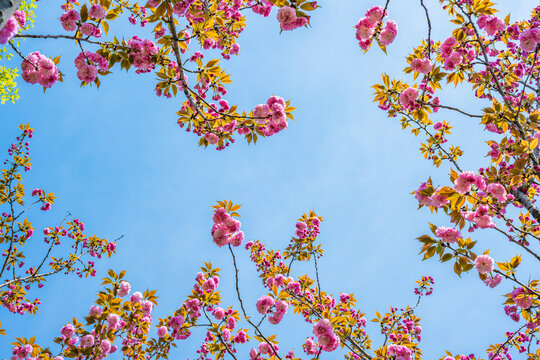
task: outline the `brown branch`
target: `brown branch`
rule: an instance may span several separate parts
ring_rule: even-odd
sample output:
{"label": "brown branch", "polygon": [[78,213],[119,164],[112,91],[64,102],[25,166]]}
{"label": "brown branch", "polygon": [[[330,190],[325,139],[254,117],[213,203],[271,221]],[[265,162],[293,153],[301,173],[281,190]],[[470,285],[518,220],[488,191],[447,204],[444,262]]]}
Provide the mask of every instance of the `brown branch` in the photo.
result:
{"label": "brown branch", "polygon": [[246,311],[240,294],[239,285],[239,277],[238,275],[239,271],[237,265],[235,256],[231,246],[230,247],[230,243],[228,246],[230,253],[232,257],[235,270],[235,285],[236,289],[237,297],[239,301],[244,317],[248,322],[255,330],[258,335],[270,346],[272,350],[280,360],[282,360],[278,353],[271,342],[265,337],[257,325],[254,324],[249,318]]}
{"label": "brown branch", "polygon": [[168,5],[168,9],[169,17],[167,21],[172,38],[172,46],[177,62],[179,73],[181,84],[182,82],[183,91],[191,106],[204,121],[208,123],[208,120],[202,113],[190,93],[188,89],[188,85],[186,81],[179,49],[178,44],[179,39],[176,30],[176,26],[175,26],[172,8],[170,0],[166,0]]}
{"label": "brown branch", "polygon": [[428,49],[427,47],[428,55],[428,59],[431,59],[431,34],[432,28],[428,10],[424,3],[424,0],[420,0],[421,5],[423,8],[425,12],[426,17],[428,26]]}

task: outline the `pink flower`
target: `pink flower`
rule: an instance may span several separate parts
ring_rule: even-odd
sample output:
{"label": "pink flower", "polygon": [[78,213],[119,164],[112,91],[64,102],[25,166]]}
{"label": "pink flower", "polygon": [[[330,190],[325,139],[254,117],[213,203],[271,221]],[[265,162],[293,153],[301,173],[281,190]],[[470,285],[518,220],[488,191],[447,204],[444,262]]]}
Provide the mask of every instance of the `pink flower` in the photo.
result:
{"label": "pink flower", "polygon": [[492,271],[494,267],[494,260],[488,255],[479,255],[475,260],[475,266],[476,268],[480,274],[486,274]]}
{"label": "pink flower", "polygon": [[63,28],[67,31],[73,31],[77,29],[77,26],[76,21],[80,21],[80,16],[78,12],[75,10],[70,10],[62,15],[60,18]]}
{"label": "pink flower", "polygon": [[130,300],[133,303],[139,303],[143,297],[143,294],[140,292],[136,292],[131,295]]}
{"label": "pink flower", "polygon": [[92,307],[91,305],[89,312],[89,316],[94,317],[100,317],[103,311],[103,310],[100,306],[94,305]]}
{"label": "pink flower", "polygon": [[128,295],[131,289],[131,285],[126,281],[122,281],[121,283],[120,281],[119,288],[116,296],[123,297],[127,295]]}
{"label": "pink flower", "polygon": [[212,312],[213,316],[219,321],[223,319],[225,314],[224,309],[219,307],[217,308],[215,308]]}
{"label": "pink flower", "polygon": [[505,25],[503,21],[499,18],[495,16],[481,16],[478,20],[477,22],[480,28],[485,30],[487,34],[491,36],[495,34],[496,32],[501,31],[505,29]]}
{"label": "pink flower", "polygon": [[454,52],[447,57],[447,58],[444,64],[444,66],[445,70],[449,70],[450,71],[454,70],[457,65],[461,64],[462,60],[462,55],[458,53]]}
{"label": "pink flower", "polygon": [[430,205],[434,206],[438,208],[439,208],[444,205],[449,203],[449,201],[446,197],[439,194],[438,191],[440,189],[437,189],[432,195],[430,198],[428,198],[431,203]]}
{"label": "pink flower", "polygon": [[100,348],[103,354],[107,354],[110,352],[112,345],[107,339],[101,341]]}
{"label": "pink flower", "polygon": [[258,299],[256,303],[257,310],[260,314],[264,314],[263,315],[267,313],[270,307],[272,307],[275,303],[275,301],[272,297],[268,296],[262,296],[262,297]]}
{"label": "pink flower", "polygon": [[81,347],[85,348],[90,347],[92,347],[94,344],[94,336],[90,334],[86,335],[81,338]]}
{"label": "pink flower", "polygon": [[147,316],[150,315],[151,312],[153,308],[153,303],[147,300],[145,300],[141,302],[141,307],[143,314]]}
{"label": "pink flower", "polygon": [[318,337],[318,341],[321,346],[323,351],[331,352],[335,350],[336,350],[340,343],[340,341],[338,337],[333,333],[331,334],[325,334]]}
{"label": "pink flower", "polygon": [[487,192],[494,196],[500,203],[502,203],[506,202],[507,198],[507,194],[506,190],[503,185],[502,185],[498,183],[492,183],[487,186]]}
{"label": "pink flower", "polygon": [[116,314],[109,314],[107,318],[108,326],[111,328],[116,328],[120,321],[120,317]]}
{"label": "pink flower", "polygon": [[228,318],[227,323],[227,327],[232,330],[234,330],[235,326],[236,326],[236,322],[235,318],[231,316],[231,317]]}
{"label": "pink flower", "polygon": [[284,99],[278,96],[272,96],[267,100],[267,104],[270,109],[272,109],[275,104],[279,104],[283,109],[286,107],[286,103],[285,103]]}
{"label": "pink flower", "polygon": [[101,5],[97,4],[92,4],[89,10],[88,11],[88,16],[91,18],[98,19],[104,19],[106,14],[104,9]]}
{"label": "pink flower", "polygon": [[432,68],[432,65],[429,59],[420,59],[416,58],[411,61],[411,67],[413,71],[418,72],[424,74],[426,74],[430,72]]}
{"label": "pink flower", "polygon": [[252,348],[249,353],[250,359],[252,360],[261,359],[258,355],[258,350],[254,348]]}
{"label": "pink flower", "polygon": [[490,287],[493,288],[500,284],[503,278],[501,275],[498,274],[494,277],[487,277],[484,281],[485,284]]}
{"label": "pink flower", "polygon": [[532,297],[526,294],[524,289],[522,288],[517,288],[512,291],[510,295],[515,302],[517,306],[521,308],[526,309],[530,307],[532,303]]}
{"label": "pink flower", "polygon": [[215,212],[213,216],[213,219],[214,223],[218,224],[223,222],[230,218],[230,216],[226,211],[224,208],[218,208]]}
{"label": "pink flower", "polygon": [[313,327],[313,334],[318,337],[322,335],[328,335],[333,333],[330,321],[327,319],[320,319]]}
{"label": "pink flower", "polygon": [[80,28],[81,33],[87,36],[91,36],[94,34],[95,30],[95,26],[89,23],[84,23]]}
{"label": "pink flower", "polygon": [[370,21],[368,18],[363,18],[359,20],[359,21],[355,26],[357,30],[356,35],[357,40],[362,41],[362,40],[366,40],[372,37],[374,33],[374,26]]}
{"label": "pink flower", "polygon": [[520,47],[521,47],[523,51],[529,52],[533,52],[540,41],[540,29],[538,28],[530,28],[525,30],[521,33],[519,37],[520,43]]}
{"label": "pink flower", "polygon": [[130,53],[133,57],[133,66],[137,68],[137,73],[141,73],[150,72],[154,68],[154,64],[153,57],[157,54],[159,50],[155,44],[150,40],[143,40],[136,36],[128,41],[128,46],[134,50]]}
{"label": "pink flower", "polygon": [[483,229],[486,228],[493,228],[496,224],[492,221],[492,217],[488,214],[489,210],[489,208],[485,205],[480,205],[473,214],[473,218],[472,221],[474,221],[479,227]]}
{"label": "pink flower", "polygon": [[167,336],[168,331],[167,327],[163,326],[159,327],[157,332],[158,336],[158,338],[161,338],[165,336],[166,334]]}
{"label": "pink flower", "polygon": [[460,232],[456,229],[442,226],[444,227],[441,227],[437,228],[436,232],[436,236],[441,238],[445,241],[449,243],[454,243],[456,242],[462,237]]}
{"label": "pink flower", "polygon": [[277,18],[281,26],[281,30],[293,30],[299,27],[305,26],[308,22],[308,18],[304,17],[296,17],[296,10],[287,6],[285,6],[278,10]]}
{"label": "pink flower", "polygon": [[185,320],[184,319],[182,316],[178,315],[171,318],[168,323],[168,326],[175,330],[179,329],[181,327]]}
{"label": "pink flower", "polygon": [[313,338],[307,338],[304,344],[302,345],[304,349],[304,352],[308,355],[316,355],[318,352],[318,345],[314,343]]}
{"label": "pink flower", "polygon": [[[32,84],[38,83],[47,88],[50,87],[58,81],[59,77],[59,72],[54,63],[51,59],[37,52],[29,54],[21,64],[21,68],[23,72],[22,75],[23,80]],[[50,204],[45,203],[41,209],[46,211],[50,209]]]}
{"label": "pink flower", "polygon": [[374,6],[368,10],[367,11],[365,15],[366,17],[373,26],[374,27],[378,25],[387,14],[382,7],[378,6]]}
{"label": "pink flower", "polygon": [[470,191],[472,186],[475,182],[476,180],[476,176],[473,172],[467,171],[460,173],[458,177],[454,182],[454,188],[458,193],[463,194],[464,194]]}
{"label": "pink flower", "polygon": [[432,204],[432,199],[429,197],[421,194],[420,192],[425,189],[427,188],[427,183],[425,182],[420,185],[420,186],[415,192],[414,197],[418,200],[419,204],[420,205],[427,206],[431,206]]}
{"label": "pink flower", "polygon": [[400,94],[400,98],[399,99],[401,104],[405,109],[409,110],[413,110],[415,106],[415,102],[418,97],[418,90],[415,88],[409,87]]}
{"label": "pink flower", "polygon": [[11,40],[14,36],[18,34],[21,28],[24,27],[26,20],[26,14],[18,9],[12,17],[8,19],[6,23],[0,30],[0,44],[5,44]]}
{"label": "pink flower", "polygon": [[398,28],[396,23],[392,20],[388,20],[386,24],[385,28],[379,35],[379,40],[382,45],[388,45],[392,43],[396,37],[398,32]]}
{"label": "pink flower", "polygon": [[247,337],[246,333],[242,330],[241,329],[233,339],[234,342],[237,343],[242,344],[246,342],[247,342]]}
{"label": "pink flower", "polygon": [[70,338],[74,335],[75,329],[75,328],[72,324],[68,324],[63,327],[62,328],[60,332],[61,332],[62,336],[67,337],[65,338]]}
{"label": "pink flower", "polygon": [[294,8],[287,6],[283,6],[285,7],[280,8],[277,13],[277,19],[280,24],[285,23],[291,23],[296,21],[296,12]]}
{"label": "pink flower", "polygon": [[388,354],[394,356],[395,356],[395,360],[410,360],[412,357],[412,349],[410,349],[405,346],[401,345],[391,344],[388,348]]}
{"label": "pink flower", "polygon": [[266,118],[271,114],[270,107],[266,104],[260,104],[255,107],[254,112],[254,117],[259,118],[255,120],[258,122],[256,123],[262,124],[266,122]]}
{"label": "pink flower", "polygon": [[229,242],[232,246],[237,247],[241,245],[243,241],[244,237],[244,233],[241,231],[240,231],[235,234],[229,239]]}
{"label": "pink flower", "polygon": [[204,136],[208,143],[213,145],[217,144],[218,140],[219,140],[218,136],[212,133],[207,132]]}

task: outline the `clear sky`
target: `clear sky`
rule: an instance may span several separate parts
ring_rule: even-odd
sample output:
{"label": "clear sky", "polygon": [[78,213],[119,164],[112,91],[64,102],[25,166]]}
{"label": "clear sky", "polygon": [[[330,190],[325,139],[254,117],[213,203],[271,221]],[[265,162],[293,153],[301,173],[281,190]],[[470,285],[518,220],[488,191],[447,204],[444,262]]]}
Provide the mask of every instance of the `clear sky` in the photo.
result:
{"label": "clear sky", "polygon": [[[154,316],[165,316],[178,307],[189,292],[199,267],[209,260],[222,271],[223,304],[238,307],[232,287],[231,261],[226,250],[215,247],[210,236],[212,205],[222,198],[241,204],[242,228],[248,239],[260,240],[273,249],[284,248],[293,234],[295,221],[303,213],[312,209],[324,217],[319,238],[326,252],[320,263],[322,289],[339,296],[339,292],[354,293],[368,320],[391,307],[414,303],[413,282],[428,273],[436,278],[435,294],[424,299],[418,311],[424,331],[421,345],[426,359],[439,358],[445,351],[481,354],[488,345],[504,339],[504,331],[514,329],[514,324],[503,312],[501,295],[511,287],[504,283],[494,290],[485,286],[473,271],[458,279],[449,263],[441,264],[434,259],[422,262],[416,237],[429,232],[427,221],[449,226],[447,218],[432,216],[424,209],[417,211],[417,202],[409,193],[431,175],[436,183],[448,184],[448,167],[434,168],[420,156],[418,139],[401,129],[398,119],[389,119],[372,101],[372,88],[383,72],[401,78],[407,52],[420,41],[426,30],[422,9],[416,1],[392,0],[389,15],[399,24],[399,34],[386,55],[374,47],[366,56],[355,41],[353,26],[369,7],[382,3],[374,1],[320,1],[322,7],[312,14],[312,28],[280,33],[274,12],[268,19],[250,13],[247,28],[240,38],[241,54],[225,64],[234,81],[229,87],[228,102],[249,110],[273,94],[292,100],[295,119],[284,132],[249,146],[241,139],[223,152],[197,147],[197,137],[178,128],[175,113],[183,99],[164,99],[154,96],[154,75],[121,72],[118,68],[102,80],[101,88],[79,88],[73,61],[78,49],[69,40],[25,41],[21,49],[24,54],[36,50],[51,57],[62,55],[61,69],[66,81],[46,91],[20,81],[20,101],[0,107],[0,146],[5,150],[17,134],[16,124],[30,122],[36,133],[30,147],[34,167],[24,180],[28,188],[41,187],[56,194],[57,202],[45,216],[34,212],[30,217],[37,229],[59,223],[67,211],[86,222],[88,232],[112,239],[124,234],[114,258],[98,262],[99,277],[108,269],[125,270],[134,290],[157,289],[160,300]],[[73,316],[85,317],[99,287],[99,280],[59,276],[34,294],[44,300],[37,317],[17,316],[1,311],[0,318],[9,335],[0,338],[0,358],[10,357],[9,343],[17,336],[37,336],[38,343],[46,345]],[[486,164],[487,146],[480,141],[488,136],[475,122],[442,112],[438,120],[449,120],[456,128],[450,142],[463,145],[465,169],[475,169]],[[283,349],[294,347],[298,357],[303,355],[300,346],[311,333],[311,327],[289,313],[280,325],[266,328],[272,333],[282,333]],[[39,1],[34,33],[60,34],[60,3]],[[264,294],[245,251],[240,251],[241,286],[254,315],[254,300]],[[505,241],[495,231],[472,235],[482,249],[490,247],[492,256],[514,256],[515,248],[508,252]],[[479,105],[465,87],[444,93],[440,101],[478,111]],[[428,0],[435,28],[433,38],[446,39],[450,27],[437,1]],[[513,20],[527,16],[535,1],[501,1],[502,17],[511,11]],[[197,357],[191,349],[203,340],[199,336],[173,350],[174,359]],[[126,18],[110,31],[133,31]],[[368,330],[377,339],[377,327],[369,325]],[[34,237],[36,249],[41,246],[39,235]]]}

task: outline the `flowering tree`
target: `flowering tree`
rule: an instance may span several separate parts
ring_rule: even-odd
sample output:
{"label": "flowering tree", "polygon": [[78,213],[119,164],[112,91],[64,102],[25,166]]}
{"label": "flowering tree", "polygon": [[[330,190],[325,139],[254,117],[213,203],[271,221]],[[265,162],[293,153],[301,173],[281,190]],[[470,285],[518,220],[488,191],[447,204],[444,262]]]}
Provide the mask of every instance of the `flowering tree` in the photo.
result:
{"label": "flowering tree", "polygon": [[[432,26],[428,9],[420,2],[425,11],[428,30],[427,37],[408,57],[404,72],[413,75],[413,83],[392,79],[384,73],[383,83],[374,85],[376,102],[391,117],[399,117],[403,128],[426,138],[421,145],[421,154],[439,168],[445,161],[450,167],[449,175],[450,185],[437,186],[429,179],[414,192],[420,206],[447,215],[452,227],[429,224],[432,234],[419,237],[425,260],[437,255],[442,262],[451,262],[456,275],[476,269],[481,280],[489,287],[495,287],[504,280],[514,283],[515,289],[506,295],[504,310],[518,324],[516,329],[507,332],[505,341],[493,344],[487,351],[490,359],[511,358],[510,349],[514,347],[521,353],[529,353],[529,358],[538,358],[540,354],[532,345],[538,345],[538,332],[540,325],[539,280],[528,276],[518,276],[517,269],[523,259],[538,264],[540,257],[537,249],[540,232],[540,212],[536,204],[540,176],[538,141],[539,137],[540,65],[539,53],[540,33],[540,6],[533,9],[530,18],[511,23],[509,14],[505,19],[497,17],[493,2],[481,0],[462,0],[458,1],[440,1],[456,27],[449,38],[438,42],[431,38]],[[450,111],[479,121],[481,126],[492,133],[492,139],[487,142],[490,162],[476,171],[464,171],[458,160],[463,153],[458,146],[446,146],[452,127],[448,122],[434,120],[439,111]],[[486,107],[477,113],[470,113],[440,99],[436,92],[446,84],[460,85],[465,81],[473,88],[475,97],[484,101]],[[462,233],[465,228],[471,234],[477,231],[496,231],[502,240],[507,240],[520,253],[508,259],[493,259],[485,247]],[[363,49],[369,48],[373,39],[377,39],[382,47],[386,37],[377,22],[370,21],[369,14],[357,26],[357,36]],[[456,357],[465,360],[471,357]]]}
{"label": "flowering tree", "polygon": [[[60,34],[30,34],[26,18],[33,16],[31,10],[35,5],[34,0],[22,1],[20,10],[3,13],[12,14],[0,31],[0,44],[9,44],[11,53],[4,49],[8,58],[15,54],[20,57],[23,81],[49,88],[64,79],[59,67],[60,55],[53,59],[37,51],[25,56],[17,49],[16,39],[55,39],[61,41],[70,41],[82,51],[74,60],[78,78],[83,86],[94,84],[99,87],[103,76],[109,75],[115,66],[127,70],[134,68],[137,74],[154,72],[157,80],[155,90],[157,96],[174,97],[178,95],[186,98],[177,113],[179,126],[201,137],[198,144],[206,146],[213,145],[220,151],[233,142],[235,133],[243,135],[248,142],[256,142],[258,138],[274,135],[287,127],[287,119],[293,119],[291,103],[275,96],[248,112],[237,110],[238,105],[230,105],[224,97],[227,93],[226,86],[231,82],[230,75],[225,73],[219,63],[220,59],[204,60],[206,52],[215,49],[221,51],[221,58],[226,60],[240,52],[240,46],[237,41],[246,24],[243,13],[249,10],[268,17],[274,6],[280,7],[277,17],[282,30],[292,30],[309,24],[309,17],[306,13],[317,9],[317,1],[294,0],[294,10],[286,0],[171,1],[150,0],[142,3],[119,0],[80,1],[68,0],[61,6],[63,11],[59,20],[64,32]],[[2,67],[0,71],[0,92],[2,103],[8,100],[15,101],[17,97],[15,80],[17,69]],[[127,19],[134,26],[151,27],[129,35],[109,34],[109,23]],[[145,36],[153,35],[154,40],[140,38]],[[13,3],[10,11],[17,7]]]}
{"label": "flowering tree", "polygon": [[[443,42],[431,38],[432,24],[427,6],[420,0],[426,16],[427,37],[408,57],[404,72],[411,75],[410,83],[383,75],[383,83],[374,85],[376,102],[391,117],[399,117],[403,128],[426,138],[421,145],[421,154],[438,168],[448,165],[450,184],[437,186],[429,178],[413,193],[420,206],[447,215],[449,222],[439,226],[430,224],[431,234],[418,237],[425,260],[438,255],[441,262],[451,262],[456,275],[474,270],[485,285],[494,288],[503,281],[511,283],[515,289],[506,295],[504,310],[517,324],[486,349],[486,355],[444,353],[441,360],[510,359],[517,353],[532,359],[540,359],[540,292],[535,274],[523,275],[517,271],[522,261],[535,262],[539,260],[540,211],[535,204],[540,189],[539,114],[538,105],[540,94],[539,76],[540,8],[534,8],[530,18],[514,23],[496,16],[494,5],[486,0],[440,0],[456,28]],[[118,351],[126,358],[139,359],[168,358],[171,349],[183,340],[194,339],[193,330],[201,327],[205,334],[197,354],[198,358],[269,359],[299,359],[293,349],[279,349],[279,336],[263,331],[261,324],[280,325],[290,308],[312,326],[312,331],[298,340],[308,358],[318,359],[326,353],[343,351],[346,359],[376,359],[407,360],[421,358],[422,327],[415,311],[422,297],[432,293],[433,278],[427,276],[418,281],[415,293],[417,300],[414,306],[394,307],[372,319],[383,337],[368,334],[367,321],[353,294],[343,293],[335,296],[322,290],[318,273],[318,262],[324,253],[318,240],[322,218],[312,211],[297,218],[295,234],[283,250],[267,249],[261,241],[245,241],[238,213],[240,206],[228,201],[220,201],[214,207],[211,237],[215,245],[229,252],[235,273],[236,305],[224,304],[217,289],[220,281],[218,270],[208,261],[196,276],[191,293],[178,309],[163,318],[153,319],[152,312],[157,303],[156,291],[133,292],[124,272],[109,271],[95,302],[83,321],[75,318],[60,329],[55,349],[44,348],[31,339],[19,338],[13,345],[14,359],[102,359]],[[451,111],[480,121],[481,126],[494,135],[488,143],[490,163],[476,171],[464,171],[460,165],[460,147],[446,145],[452,128],[447,121],[434,121],[439,111]],[[179,60],[171,70],[166,62],[158,72],[175,80],[169,90],[181,85],[187,99],[181,111],[191,111],[188,126],[193,126],[205,146],[216,135],[218,147],[223,147],[228,136],[203,122],[207,115],[224,122],[225,114],[206,106],[203,95],[212,87],[187,89],[182,72],[183,62]],[[375,43],[383,50],[397,38],[398,26],[393,20],[385,20],[392,5],[387,0],[384,6],[370,8],[356,26],[356,37],[365,52]],[[261,296],[254,305],[258,314],[254,317],[242,296],[237,258],[244,247],[261,280]],[[443,84],[458,86],[466,80],[477,97],[487,103],[479,113],[470,113],[444,100]],[[159,1],[149,7],[155,17],[163,16],[156,32],[169,26],[169,52],[182,53],[173,49],[184,39],[175,29],[176,4]],[[273,97],[244,117],[235,118],[234,131],[243,126],[254,132],[245,122],[283,116],[274,114],[288,105],[279,97]],[[507,259],[493,259],[485,246],[472,237],[479,231],[490,231],[508,242],[512,255]],[[302,2],[276,2],[281,8],[277,16],[284,31],[304,24],[300,12]],[[70,14],[73,4],[66,4],[64,22],[73,31],[82,32],[84,10]],[[87,53],[83,52],[77,63],[84,69],[100,61],[106,52]],[[206,10],[207,1],[188,3],[183,13],[193,25],[192,16]],[[43,62],[42,54],[34,54],[22,65],[37,79],[43,72],[30,64]],[[300,262],[312,262],[314,275],[298,274],[292,266]],[[126,62],[135,67],[138,52],[146,52],[144,40]],[[144,11],[127,6],[136,22]],[[123,50],[114,46],[104,48],[111,54],[121,54]],[[225,56],[232,52],[223,44]],[[218,3],[212,12],[223,10]],[[464,237],[464,228],[473,235]],[[204,48],[205,38],[197,38]],[[158,10],[163,5],[163,15]]]}
{"label": "flowering tree", "polygon": [[[38,246],[33,242],[35,228],[26,217],[35,206],[40,206],[40,210],[44,212],[50,210],[55,198],[54,193],[48,193],[36,187],[31,193],[31,200],[25,194],[25,187],[22,181],[22,174],[32,169],[29,154],[29,141],[33,136],[33,129],[26,124],[19,127],[22,132],[8,150],[9,158],[5,159],[0,182],[0,203],[2,210],[0,217],[0,243],[3,259],[0,263],[0,305],[11,312],[23,315],[37,313],[40,298],[28,299],[31,287],[43,287],[48,278],[59,273],[75,273],[80,277],[96,276],[95,264],[93,258],[100,258],[104,255],[111,256],[115,251],[117,244],[95,236],[84,235],[85,223],[68,214],[58,226],[44,227],[43,233],[46,246],[43,257],[26,260],[27,251]],[[57,250],[64,241],[69,242],[71,249],[60,258]],[[0,334],[5,334],[5,330],[0,328]]]}

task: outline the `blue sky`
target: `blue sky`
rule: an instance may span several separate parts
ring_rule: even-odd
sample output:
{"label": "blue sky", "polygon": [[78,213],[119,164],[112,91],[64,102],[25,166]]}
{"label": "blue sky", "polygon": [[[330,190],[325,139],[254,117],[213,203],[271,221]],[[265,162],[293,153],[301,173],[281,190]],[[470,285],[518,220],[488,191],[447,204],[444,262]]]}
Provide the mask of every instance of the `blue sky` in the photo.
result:
{"label": "blue sky", "polygon": [[[211,206],[223,198],[241,204],[242,227],[248,239],[260,240],[274,249],[285,248],[294,230],[295,219],[312,209],[324,217],[319,238],[326,252],[320,263],[322,289],[337,295],[340,291],[354,293],[369,320],[378,311],[413,303],[414,281],[429,273],[436,278],[435,293],[424,300],[418,311],[424,329],[422,347],[426,359],[438,358],[447,350],[457,353],[481,353],[490,344],[504,339],[504,331],[514,328],[514,323],[504,315],[502,294],[511,287],[506,283],[493,290],[485,287],[473,272],[458,279],[450,265],[431,260],[422,263],[416,238],[428,231],[427,221],[446,226],[449,220],[420,211],[410,192],[431,175],[435,183],[448,183],[448,168],[435,169],[419,155],[419,139],[402,131],[398,120],[388,118],[372,101],[372,86],[384,72],[399,78],[407,52],[421,40],[426,28],[421,7],[402,0],[390,3],[390,17],[398,22],[400,33],[386,55],[374,48],[364,56],[354,38],[354,24],[375,1],[326,1],[312,16],[312,28],[280,33],[274,12],[268,19],[250,13],[247,28],[240,38],[241,54],[224,64],[234,82],[229,86],[228,101],[249,110],[273,94],[292,100],[295,119],[284,132],[249,146],[242,139],[222,152],[197,147],[197,137],[178,128],[175,112],[183,99],[167,100],[154,96],[154,76],[122,72],[116,67],[114,73],[102,79],[102,88],[79,88],[73,61],[78,49],[67,40],[25,41],[21,49],[24,54],[36,50],[49,56],[62,55],[61,70],[66,74],[65,81],[44,92],[41,87],[20,82],[20,101],[0,106],[0,143],[6,150],[17,132],[16,124],[30,122],[36,132],[30,148],[34,167],[25,180],[28,188],[41,187],[56,194],[57,200],[50,212],[29,217],[37,229],[59,223],[67,211],[87,223],[87,232],[113,239],[124,234],[114,258],[99,262],[99,276],[108,268],[126,271],[134,290],[157,289],[160,300],[155,316],[165,316],[179,306],[189,292],[199,267],[209,260],[222,270],[221,289],[225,305],[238,307],[232,287],[233,273],[227,252],[210,242]],[[56,277],[35,294],[44,300],[37,317],[21,317],[2,312],[0,317],[9,335],[0,339],[0,357],[10,357],[9,344],[14,337],[36,335],[38,343],[47,344],[73,316],[84,317],[99,288],[99,280]],[[474,169],[486,164],[486,135],[475,122],[443,112],[438,119],[450,121],[456,128],[450,142],[463,145],[465,169]],[[282,324],[267,330],[282,335],[283,349],[294,346],[297,356],[302,354],[300,346],[311,331],[309,326],[289,313]],[[239,256],[242,277],[241,286],[254,314],[254,301],[264,293],[244,250]],[[60,8],[39,1],[34,33],[60,34]],[[490,247],[493,257],[512,257],[516,250],[506,248],[506,241],[493,231],[473,235],[483,249]],[[465,87],[443,93],[441,101],[478,112],[479,105]],[[436,0],[427,1],[432,13],[435,39],[447,38],[449,25]],[[500,7],[514,19],[526,17],[534,2],[503,1]],[[173,354],[179,358],[196,357],[190,350],[201,342],[182,343]],[[123,18],[111,31],[129,32],[133,30]],[[369,331],[377,339],[378,330],[372,326]],[[524,267],[524,277],[535,270]]]}

